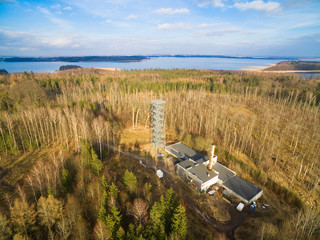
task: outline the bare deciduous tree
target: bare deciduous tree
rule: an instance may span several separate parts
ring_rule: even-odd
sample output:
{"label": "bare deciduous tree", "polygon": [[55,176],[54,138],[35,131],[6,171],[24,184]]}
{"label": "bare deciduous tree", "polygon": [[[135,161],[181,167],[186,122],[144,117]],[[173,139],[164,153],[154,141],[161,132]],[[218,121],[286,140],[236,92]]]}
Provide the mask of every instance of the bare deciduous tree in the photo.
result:
{"label": "bare deciduous tree", "polygon": [[148,219],[148,207],[149,207],[147,202],[140,198],[136,198],[138,199],[135,199],[131,208],[131,212],[133,216],[134,216],[139,225],[146,222]]}
{"label": "bare deciduous tree", "polygon": [[94,238],[97,240],[106,240],[110,239],[110,234],[107,228],[106,229],[106,225],[100,220],[98,220],[94,228]]}
{"label": "bare deciduous tree", "polygon": [[99,147],[100,153],[100,158],[102,161],[102,143],[104,136],[105,132],[105,121],[103,117],[101,116],[98,117],[92,120],[92,126],[96,136]]}

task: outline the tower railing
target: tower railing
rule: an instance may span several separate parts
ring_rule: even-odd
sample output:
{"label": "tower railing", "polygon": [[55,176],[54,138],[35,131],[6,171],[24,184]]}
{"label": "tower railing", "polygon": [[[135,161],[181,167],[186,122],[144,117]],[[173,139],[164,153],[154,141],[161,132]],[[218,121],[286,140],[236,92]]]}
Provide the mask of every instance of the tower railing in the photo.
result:
{"label": "tower railing", "polygon": [[165,147],[165,106],[166,100],[157,99],[156,100],[152,100],[151,113],[152,111],[151,118],[151,143],[154,148],[155,146],[157,153],[160,149]]}

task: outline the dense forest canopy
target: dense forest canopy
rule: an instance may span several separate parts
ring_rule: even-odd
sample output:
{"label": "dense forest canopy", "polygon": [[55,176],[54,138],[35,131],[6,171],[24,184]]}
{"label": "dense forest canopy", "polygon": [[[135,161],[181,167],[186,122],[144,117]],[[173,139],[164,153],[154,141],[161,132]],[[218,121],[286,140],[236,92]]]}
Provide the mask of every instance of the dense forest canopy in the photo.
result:
{"label": "dense forest canopy", "polygon": [[[272,215],[260,219],[269,223],[247,233],[250,239],[267,236],[271,239],[288,239],[317,238],[320,224],[318,212],[320,200],[319,180],[320,118],[320,83],[315,80],[300,79],[297,75],[232,71],[187,70],[183,69],[164,70],[158,69],[134,71],[106,71],[89,69],[66,70],[56,74],[17,73],[0,76],[0,171],[1,188],[0,211],[0,234],[3,239],[34,239],[184,239],[188,236],[195,239],[200,230],[192,228],[188,222],[192,215],[176,193],[172,189],[166,190],[164,186],[151,177],[151,173],[139,170],[128,160],[112,151],[112,145],[140,154],[149,155],[139,149],[139,138],[133,146],[125,146],[121,141],[125,129],[141,127],[148,129],[150,125],[150,104],[152,99],[159,98],[166,100],[166,121],[167,141],[181,141],[200,152],[205,152],[213,141],[218,147],[217,155],[222,162],[237,172],[240,176],[253,182],[264,189],[266,198],[276,206]],[[223,237],[211,230],[203,230],[201,238],[208,236]],[[235,233],[236,238],[245,230],[240,227]]]}

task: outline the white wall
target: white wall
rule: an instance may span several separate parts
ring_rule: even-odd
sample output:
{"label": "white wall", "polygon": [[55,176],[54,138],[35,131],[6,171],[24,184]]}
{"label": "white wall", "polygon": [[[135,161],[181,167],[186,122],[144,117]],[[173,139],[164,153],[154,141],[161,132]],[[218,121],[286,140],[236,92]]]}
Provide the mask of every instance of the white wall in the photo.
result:
{"label": "white wall", "polygon": [[217,183],[218,179],[218,176],[216,176],[214,177],[208,181],[202,184],[201,187],[201,191],[204,190],[206,190],[211,186]]}

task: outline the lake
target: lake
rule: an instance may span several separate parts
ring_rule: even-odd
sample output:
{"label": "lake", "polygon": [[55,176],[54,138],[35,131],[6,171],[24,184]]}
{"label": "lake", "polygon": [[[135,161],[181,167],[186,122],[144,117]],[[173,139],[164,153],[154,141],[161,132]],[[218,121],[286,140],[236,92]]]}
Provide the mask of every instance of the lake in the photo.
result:
{"label": "lake", "polygon": [[201,69],[224,70],[240,70],[260,66],[266,66],[266,67],[284,60],[278,59],[250,59],[228,58],[215,58],[193,57],[151,57],[150,59],[139,62],[63,62],[4,62],[0,61],[0,69],[6,69],[10,73],[22,72],[26,71],[41,72],[50,72],[52,73],[59,69],[60,66],[65,65],[78,65],[84,68],[118,68],[126,70],[159,68],[166,69],[180,68],[193,69]]}

